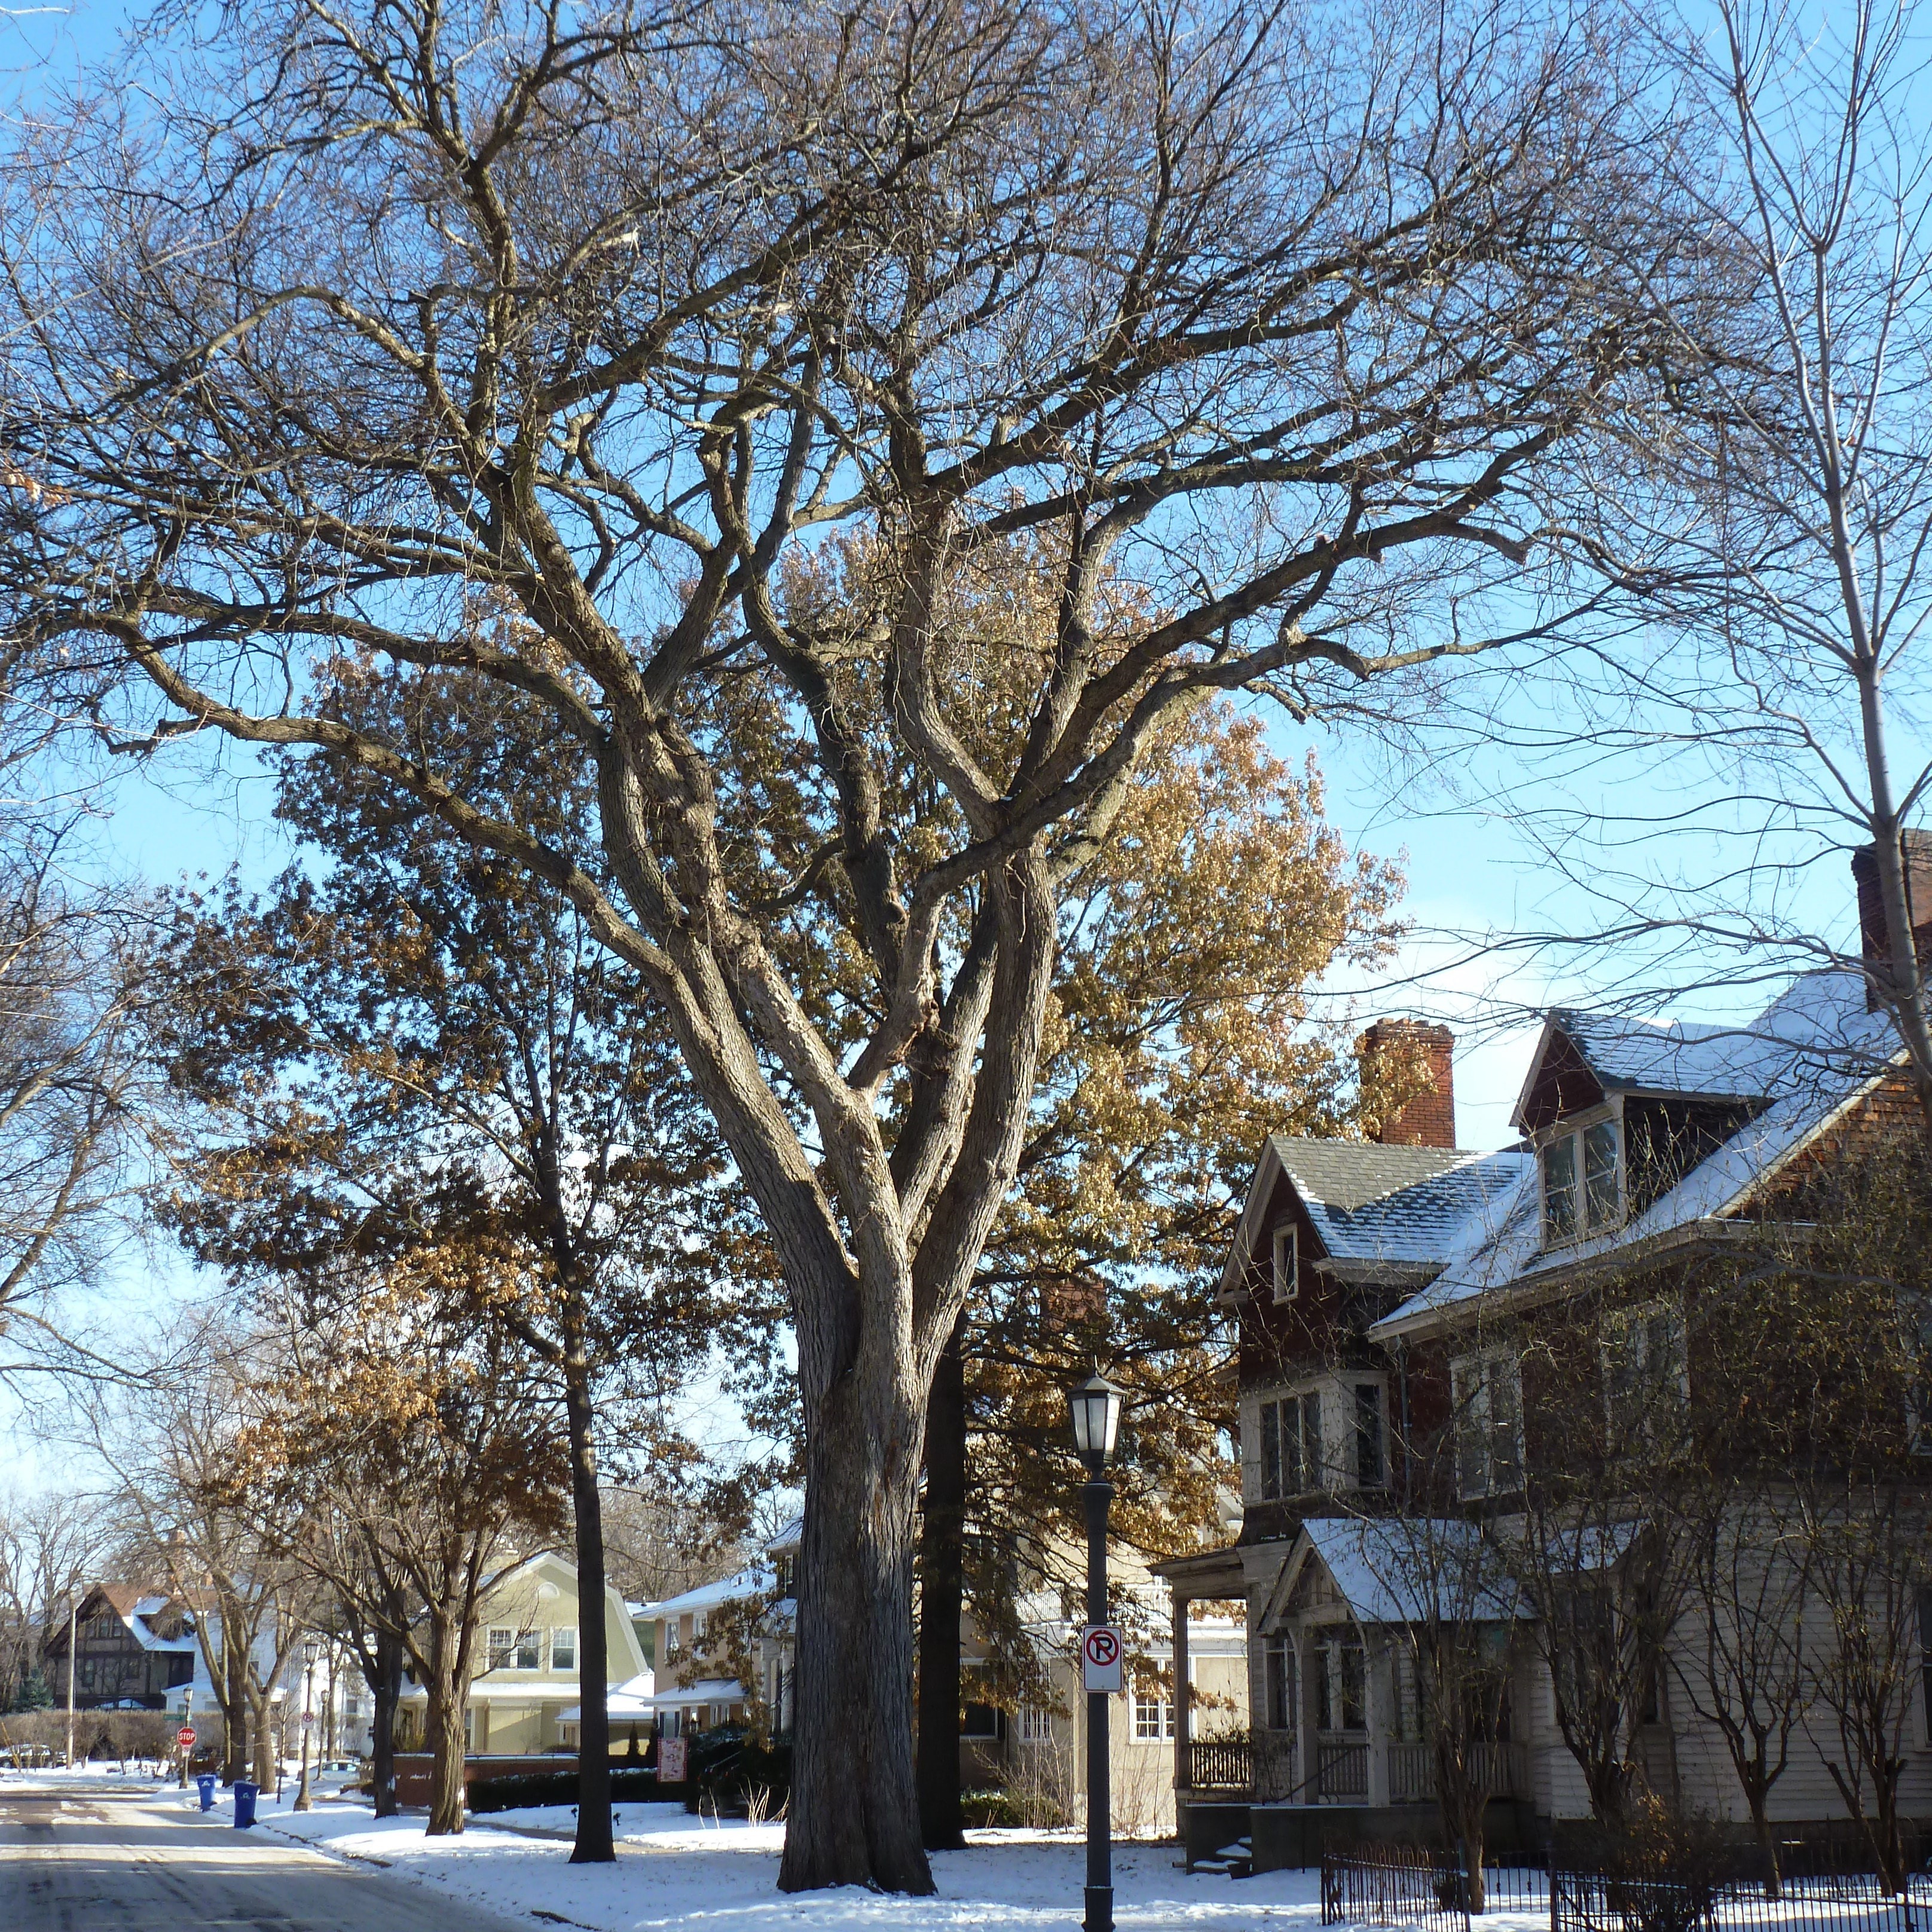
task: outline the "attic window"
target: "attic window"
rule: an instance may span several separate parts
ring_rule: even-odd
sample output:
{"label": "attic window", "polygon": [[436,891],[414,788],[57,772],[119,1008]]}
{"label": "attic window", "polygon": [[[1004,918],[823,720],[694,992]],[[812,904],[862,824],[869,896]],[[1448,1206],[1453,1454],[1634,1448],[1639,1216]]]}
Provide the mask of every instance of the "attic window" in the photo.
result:
{"label": "attic window", "polygon": [[1565,1128],[1541,1149],[1544,1245],[1562,1245],[1619,1225],[1624,1217],[1621,1125],[1614,1115],[1575,1128]]}
{"label": "attic window", "polygon": [[1292,1222],[1275,1228],[1273,1238],[1273,1299],[1276,1304],[1293,1301],[1298,1294],[1298,1229]]}

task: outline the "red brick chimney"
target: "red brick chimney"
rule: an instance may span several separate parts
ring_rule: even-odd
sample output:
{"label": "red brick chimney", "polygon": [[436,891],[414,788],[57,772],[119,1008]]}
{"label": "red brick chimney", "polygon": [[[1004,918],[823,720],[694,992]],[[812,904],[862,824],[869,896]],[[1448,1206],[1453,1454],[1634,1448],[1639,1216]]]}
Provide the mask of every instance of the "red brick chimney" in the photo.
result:
{"label": "red brick chimney", "polygon": [[1448,1027],[1409,1019],[1384,1019],[1371,1024],[1363,1036],[1359,1052],[1365,1073],[1384,1055],[1393,1051],[1422,1063],[1426,1083],[1399,1112],[1382,1122],[1376,1137],[1381,1144],[1454,1148],[1456,1142],[1452,1055],[1455,1036]]}
{"label": "red brick chimney", "polygon": [[[1932,964],[1932,832],[1917,829],[1904,831],[1900,836],[1906,900],[1915,938],[1915,950],[1922,965]],[[1868,846],[1853,851],[1851,862],[1858,896],[1862,959],[1867,968],[1883,970],[1888,962],[1889,943],[1878,878],[1875,847]],[[1880,1004],[1873,980],[1868,978],[1867,1010],[1875,1010]]]}

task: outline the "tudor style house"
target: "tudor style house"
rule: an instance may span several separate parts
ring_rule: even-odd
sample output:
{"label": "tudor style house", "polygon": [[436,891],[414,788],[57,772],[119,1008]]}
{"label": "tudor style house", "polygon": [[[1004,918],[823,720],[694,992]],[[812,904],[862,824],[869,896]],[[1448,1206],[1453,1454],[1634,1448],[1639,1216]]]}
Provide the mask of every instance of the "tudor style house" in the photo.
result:
{"label": "tudor style house", "polygon": [[[1182,1712],[1175,1771],[1190,1858],[1240,1840],[1257,1867],[1309,1862],[1331,1831],[1378,1837],[1426,1834],[1436,1798],[1414,1635],[1426,1619],[1453,1616],[1488,1684],[1468,1744],[1489,1796],[1491,1842],[1538,1842],[1552,1821],[1591,1813],[1591,1768],[1561,1723],[1536,1590],[1507,1581],[1512,1550],[1526,1576],[1562,1545],[1557,1586],[1614,1615],[1664,1536],[1642,1492],[1586,1495],[1574,1473],[1583,1456],[1612,1488],[1662,1442],[1721,1431],[1739,1348],[1762,1348],[1760,1408],[1785,1402],[1775,1326],[1726,1350],[1728,1320],[1700,1298],[1736,1256],[1783,1253],[1768,1234],[1816,1226],[1806,1180],[1919,1121],[1900,1109],[1897,1038],[1856,970],[1804,974],[1751,1021],[1732,1026],[1664,1024],[1565,1009],[1547,1014],[1514,1110],[1519,1142],[1497,1153],[1456,1150],[1450,1035],[1405,1021],[1372,1028],[1363,1050],[1421,1051],[1430,1088],[1370,1144],[1274,1138],[1264,1145],[1222,1282],[1236,1318],[1244,1523],[1235,1544],[1159,1565],[1172,1592],[1181,1670],[1190,1601],[1238,1596],[1246,1601],[1252,1730],[1246,1756],[1195,1748]],[[1688,1593],[1659,1618],[1650,1659],[1609,1698],[1607,1756],[1673,1800],[1743,1821],[1738,1778],[1694,1688],[1704,1630]],[[1796,1822],[1846,1814],[1829,1760],[1844,1754],[1826,1713],[1801,1711],[1766,1816]],[[1932,1655],[1894,1696],[1902,1816],[1932,1816]],[[1478,1548],[1490,1559],[1456,1608],[1444,1609],[1444,1576],[1477,1577]],[[1808,1465],[1832,1457],[1830,1443],[1792,1436]],[[1932,1597],[1915,1626],[1932,1645]],[[1916,1424],[1899,1402],[1899,1445]],[[1864,904],[1866,946],[1883,945]]]}
{"label": "tudor style house", "polygon": [[[76,1709],[143,1708],[154,1711],[184,1708],[183,1697],[202,1678],[193,1609],[176,1598],[130,1586],[100,1585],[89,1589],[75,1610],[72,1681]],[[64,1702],[68,1678],[68,1624],[61,1620],[49,1628],[44,1647],[44,1670],[58,1701]]]}

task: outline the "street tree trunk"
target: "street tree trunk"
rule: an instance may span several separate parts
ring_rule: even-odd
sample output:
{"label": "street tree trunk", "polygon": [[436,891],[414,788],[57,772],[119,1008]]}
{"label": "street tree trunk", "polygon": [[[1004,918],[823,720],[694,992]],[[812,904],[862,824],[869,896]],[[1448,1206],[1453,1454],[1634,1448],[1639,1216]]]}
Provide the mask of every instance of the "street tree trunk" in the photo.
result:
{"label": "street tree trunk", "polygon": [[269,1687],[250,1685],[249,1696],[253,1731],[254,1780],[265,1794],[274,1790],[277,1778],[278,1756],[272,1724],[273,1714]]}
{"label": "street tree trunk", "polygon": [[595,1450],[592,1438],[592,1411],[586,1366],[580,1354],[564,1363],[564,1384],[572,1478],[575,1546],[580,1604],[578,1647],[580,1703],[578,1808],[572,1863],[611,1862],[615,1858],[611,1815],[608,1706],[608,1634],[605,1624],[605,1561]]}
{"label": "street tree trunk", "polygon": [[379,1818],[398,1815],[400,1809],[396,1792],[394,1736],[404,1667],[403,1648],[399,1639],[391,1633],[380,1630],[376,1636],[375,1671],[369,1680],[373,1704],[371,1742],[371,1784],[375,1815]]}
{"label": "street tree trunk", "polygon": [[429,1819],[426,1828],[427,1836],[460,1834],[464,1824],[464,1743],[463,1724],[464,1689],[446,1672],[435,1672],[425,1684],[427,1738],[431,1759]]}
{"label": "street tree trunk", "polygon": [[913,1804],[912,1555],[922,1415],[910,1374],[895,1383],[888,1404],[868,1407],[857,1374],[848,1374],[821,1402],[807,1432],[806,1505],[799,1569],[797,1691],[793,1804],[778,1884],[788,1892],[844,1883],[922,1895],[934,1890]]}
{"label": "street tree trunk", "polygon": [[223,1782],[229,1786],[248,1775],[252,1710],[248,1687],[248,1664],[245,1646],[228,1639],[231,1624],[224,1616],[223,1625],[222,1677],[226,1688],[222,1706],[224,1723]]}
{"label": "street tree trunk", "polygon": [[967,1478],[967,1430],[962,1342],[965,1318],[963,1312],[940,1357],[928,1408],[926,1435],[926,1485],[920,1547],[917,1791],[922,1840],[927,1850],[959,1849],[964,1844],[960,1801],[959,1754],[964,1526]]}

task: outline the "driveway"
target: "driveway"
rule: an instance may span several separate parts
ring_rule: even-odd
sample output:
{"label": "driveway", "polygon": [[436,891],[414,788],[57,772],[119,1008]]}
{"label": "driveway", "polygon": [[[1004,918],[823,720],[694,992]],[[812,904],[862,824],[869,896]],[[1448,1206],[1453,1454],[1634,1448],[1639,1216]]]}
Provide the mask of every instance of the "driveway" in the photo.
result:
{"label": "driveway", "polygon": [[513,1922],[528,1932],[530,1921],[508,1922],[368,1866],[350,1865],[297,1846],[261,1827],[238,1832],[220,1812],[207,1818],[104,1796],[97,1785],[0,1786],[0,1928],[18,1932],[195,1932],[196,1928],[261,1928],[261,1932],[505,1932]]}

